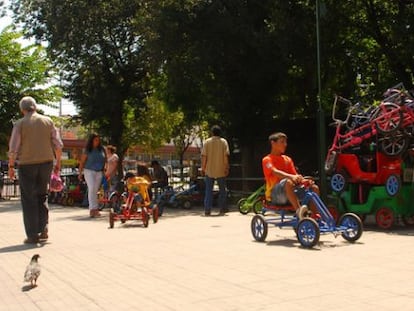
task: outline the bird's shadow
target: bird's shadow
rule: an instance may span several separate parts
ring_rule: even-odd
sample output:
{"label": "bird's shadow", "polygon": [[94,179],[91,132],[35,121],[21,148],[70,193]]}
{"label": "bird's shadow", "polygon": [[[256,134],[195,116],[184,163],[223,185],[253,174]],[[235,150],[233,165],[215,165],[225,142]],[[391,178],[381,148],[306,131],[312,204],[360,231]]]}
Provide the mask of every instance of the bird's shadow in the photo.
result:
{"label": "bird's shadow", "polygon": [[24,285],[21,290],[23,291],[21,292],[27,292],[37,287],[35,284],[35,286],[29,285]]}

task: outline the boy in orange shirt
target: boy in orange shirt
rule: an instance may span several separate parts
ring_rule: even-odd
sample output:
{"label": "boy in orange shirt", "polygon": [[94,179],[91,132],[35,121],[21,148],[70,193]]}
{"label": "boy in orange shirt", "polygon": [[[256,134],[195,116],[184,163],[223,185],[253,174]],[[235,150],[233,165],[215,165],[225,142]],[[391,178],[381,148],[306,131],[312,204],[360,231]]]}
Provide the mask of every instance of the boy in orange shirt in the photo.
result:
{"label": "boy in orange shirt", "polygon": [[[269,141],[271,145],[271,152],[262,159],[262,167],[266,182],[266,200],[275,205],[284,205],[289,202],[294,208],[298,217],[302,218],[307,211],[305,207],[303,209],[294,191],[295,187],[305,181],[310,183],[313,191],[319,194],[319,188],[310,180],[306,180],[302,175],[298,174],[295,168],[293,160],[288,156],[284,154],[287,146],[287,135],[283,133],[279,132],[269,136]],[[315,210],[313,206],[311,210]]]}

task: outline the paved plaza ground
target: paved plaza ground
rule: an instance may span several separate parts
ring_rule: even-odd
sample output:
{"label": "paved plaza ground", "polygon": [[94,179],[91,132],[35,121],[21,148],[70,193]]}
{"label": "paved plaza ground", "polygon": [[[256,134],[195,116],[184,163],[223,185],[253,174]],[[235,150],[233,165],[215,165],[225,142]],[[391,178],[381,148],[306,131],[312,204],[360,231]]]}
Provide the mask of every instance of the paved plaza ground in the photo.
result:
{"label": "paved plaza ground", "polygon": [[[23,245],[24,234],[19,200],[0,201],[0,310],[348,310],[414,310],[414,230],[398,226],[390,232],[379,231],[372,225],[368,225],[361,239],[353,245],[338,237],[323,235],[318,246],[311,250],[301,248],[292,229],[270,228],[266,243],[254,242],[250,230],[251,215],[244,216],[233,210],[225,216],[204,217],[200,208],[188,211],[178,210],[167,211],[157,224],[150,223],[147,229],[137,222],[115,223],[115,229],[108,229],[107,211],[102,218],[90,219],[86,209],[52,205],[50,213],[50,238],[47,243],[31,246]],[[36,288],[30,289],[23,281],[23,273],[31,257],[35,252],[41,255],[42,272]]]}

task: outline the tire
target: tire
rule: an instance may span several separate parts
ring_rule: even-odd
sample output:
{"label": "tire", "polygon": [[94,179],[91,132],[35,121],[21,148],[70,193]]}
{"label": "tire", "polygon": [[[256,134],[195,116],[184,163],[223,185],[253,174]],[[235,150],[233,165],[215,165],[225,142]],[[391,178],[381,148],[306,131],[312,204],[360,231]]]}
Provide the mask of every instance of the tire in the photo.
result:
{"label": "tire", "polygon": [[192,204],[190,200],[184,200],[182,203],[182,208],[188,210],[192,208]]}
{"label": "tire", "polygon": [[409,144],[409,141],[407,137],[400,131],[396,131],[398,132],[379,138],[380,144],[380,148],[383,153],[388,156],[397,156],[402,154],[407,148]]}
{"label": "tire", "polygon": [[250,211],[250,209],[247,203],[246,204],[247,200],[246,198],[242,198],[237,202],[237,206],[238,208],[240,213],[244,215],[248,214]]}
{"label": "tire", "polygon": [[375,122],[375,126],[378,131],[383,134],[389,134],[394,132],[398,130],[401,126],[403,118],[402,112],[400,108],[397,104],[391,103],[385,103],[380,106],[379,105],[377,113],[373,117],[373,121]]}
{"label": "tire", "polygon": [[387,207],[383,207],[379,209],[378,209],[375,215],[375,218],[377,226],[383,229],[389,230],[393,225],[395,219],[393,210]]}
{"label": "tire", "polygon": [[144,207],[141,212],[142,214],[142,218],[143,224],[145,228],[148,227],[149,223],[149,216],[146,209]]}
{"label": "tire", "polygon": [[410,226],[410,227],[414,226],[414,216],[404,216],[403,215],[402,220],[405,226]]}
{"label": "tire", "polygon": [[159,214],[158,206],[154,205],[152,209],[152,213],[153,223],[157,223],[158,222]]}
{"label": "tire", "polygon": [[346,185],[346,181],[345,176],[339,173],[336,173],[331,177],[330,184],[332,190],[337,193],[341,193],[345,188]]}
{"label": "tire", "polygon": [[265,241],[268,231],[268,225],[265,219],[262,215],[256,215],[252,218],[251,223],[251,231],[253,236],[256,241],[261,242]]}
{"label": "tire", "polygon": [[109,228],[111,228],[111,230],[114,226],[114,214],[112,208],[109,214]]}
{"label": "tire", "polygon": [[109,207],[115,211],[115,212],[121,210],[121,202],[120,197],[116,194],[114,194],[110,196],[109,201]]}
{"label": "tire", "polygon": [[342,237],[346,240],[350,242],[354,242],[358,240],[362,235],[363,231],[363,227],[361,219],[356,215],[352,213],[347,213],[343,215],[342,215],[339,221],[339,226],[348,228],[347,231],[346,231],[342,233]]}
{"label": "tire", "polygon": [[391,174],[387,179],[385,185],[386,192],[390,197],[394,196],[400,191],[401,185],[401,181],[400,177],[395,174]]}
{"label": "tire", "polygon": [[261,199],[259,199],[255,201],[253,205],[253,212],[256,214],[262,214],[263,212],[263,200]]}
{"label": "tire", "polygon": [[74,198],[70,197],[68,197],[67,202],[68,207],[69,206],[73,206],[74,204]]}
{"label": "tire", "polygon": [[337,160],[338,155],[336,151],[332,151],[331,153],[328,153],[328,155],[325,161],[325,165],[324,168],[327,175],[331,175],[334,170],[336,166]]}
{"label": "tire", "polygon": [[305,218],[299,221],[297,228],[297,236],[298,240],[302,246],[303,247],[307,248],[311,248],[315,246],[319,241],[320,236],[320,232],[318,224],[314,219],[310,218]]}
{"label": "tire", "polygon": [[68,205],[67,204],[67,198],[65,197],[63,197],[61,201],[61,204],[64,206]]}

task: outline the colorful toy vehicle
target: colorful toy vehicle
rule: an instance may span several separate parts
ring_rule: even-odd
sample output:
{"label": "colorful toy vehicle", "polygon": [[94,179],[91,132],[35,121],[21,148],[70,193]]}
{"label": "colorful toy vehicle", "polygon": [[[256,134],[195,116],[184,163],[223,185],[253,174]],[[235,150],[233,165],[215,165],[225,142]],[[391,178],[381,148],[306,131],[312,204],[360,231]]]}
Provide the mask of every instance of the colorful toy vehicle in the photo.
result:
{"label": "colorful toy vehicle", "polygon": [[346,188],[346,184],[351,183],[363,183],[375,185],[385,185],[385,190],[389,196],[393,196],[397,194],[401,186],[401,182],[400,177],[402,173],[401,165],[402,161],[400,157],[391,157],[387,156],[382,153],[377,151],[375,153],[360,155],[348,153],[342,153],[338,155],[335,167],[335,171],[330,180],[331,189],[335,192],[341,192]]}
{"label": "colorful toy vehicle", "polygon": [[398,218],[401,218],[406,225],[414,225],[414,209],[413,205],[414,201],[414,188],[412,184],[403,184],[399,192],[394,196],[390,196],[383,186],[375,186],[364,184],[351,184],[347,191],[337,194],[338,198],[337,205],[338,209],[338,213],[347,213],[351,212],[360,215],[363,220],[368,215],[374,215],[377,226],[383,229],[390,229]]}
{"label": "colorful toy vehicle", "polygon": [[[389,102],[383,102],[371,112],[367,122],[363,123],[359,126],[354,128],[348,126],[354,108],[350,101],[336,95],[333,106],[332,113],[333,124],[336,128],[333,142],[327,153],[325,164],[325,169],[329,175],[334,170],[338,154],[345,153],[352,153],[352,148],[378,141],[378,147],[381,152],[389,156],[395,156],[399,155],[405,150],[408,145],[409,141],[399,127],[402,122],[397,123],[390,117],[400,114],[396,112],[400,109],[397,104]],[[337,116],[337,110],[338,103],[344,104],[347,108],[346,116],[344,120]]]}
{"label": "colorful toy vehicle", "polygon": [[265,195],[265,185],[263,185],[260,187],[254,192],[249,196],[246,198],[241,198],[237,203],[238,208],[240,213],[245,215],[246,214],[253,210],[255,214],[261,213],[263,204],[262,203],[264,199]]}
{"label": "colorful toy vehicle", "polygon": [[[127,179],[126,185],[128,191],[120,196],[115,193],[110,195],[111,208],[109,215],[109,227],[113,229],[115,221],[120,220],[122,224],[129,220],[141,220],[144,226],[148,228],[150,215],[151,217],[152,215],[154,224],[158,221],[158,207],[151,204],[148,191],[149,183],[144,177],[132,177]],[[124,200],[122,204],[120,200]]]}
{"label": "colorful toy vehicle", "polygon": [[[202,180],[198,180],[191,183],[189,188],[185,189],[182,185],[174,188],[170,186],[168,186],[160,190],[155,196],[154,203],[158,205],[161,213],[166,207],[176,208],[191,209],[195,205],[199,205],[203,203],[204,197],[204,184]],[[218,195],[218,191],[213,191],[213,204],[217,204]]]}
{"label": "colorful toy vehicle", "polygon": [[[256,241],[262,242],[266,239],[269,225],[273,225],[280,228],[287,227],[293,228],[296,233],[297,239],[303,247],[312,248],[319,242],[320,234],[331,233],[335,236],[340,235],[349,242],[353,242],[359,239],[363,232],[362,223],[358,216],[352,213],[347,213],[341,216],[337,226],[336,221],[318,195],[309,188],[309,185],[302,185],[297,194],[300,199],[302,205],[301,209],[306,211],[311,201],[316,205],[317,212],[313,218],[309,217],[297,217],[295,213],[291,214],[293,206],[263,206],[263,215],[259,214],[254,216],[251,221],[251,231],[253,236]],[[265,212],[272,212],[270,214]]]}
{"label": "colorful toy vehicle", "polygon": [[72,206],[76,203],[81,203],[84,199],[87,189],[86,183],[83,181],[79,181],[77,172],[73,172],[69,173],[65,173],[61,174],[61,177],[64,182],[64,188],[59,192],[51,192],[48,199],[49,203],[53,203],[60,204],[64,206]]}

